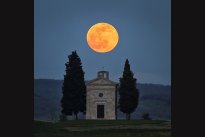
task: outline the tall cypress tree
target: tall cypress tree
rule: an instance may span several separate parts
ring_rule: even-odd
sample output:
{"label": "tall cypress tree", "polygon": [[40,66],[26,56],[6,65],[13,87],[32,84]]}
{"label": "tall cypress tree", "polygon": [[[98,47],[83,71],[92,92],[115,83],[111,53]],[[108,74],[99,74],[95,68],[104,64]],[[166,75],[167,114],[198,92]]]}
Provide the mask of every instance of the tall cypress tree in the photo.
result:
{"label": "tall cypress tree", "polygon": [[136,79],[132,76],[134,75],[132,71],[130,69],[130,65],[128,60],[127,58],[125,64],[122,78],[120,78],[119,93],[120,96],[119,101],[118,107],[120,108],[120,111],[126,114],[126,119],[129,120],[130,118],[130,114],[135,111],[138,105],[139,97],[139,92],[137,88],[137,86]]}
{"label": "tall cypress tree", "polygon": [[80,112],[84,112],[85,114],[86,106],[86,88],[84,78],[84,74],[80,57],[77,55],[76,51],[73,51],[71,55],[68,56],[69,62],[68,62],[65,64],[66,68],[66,73],[64,76],[64,80],[62,89],[63,93],[63,96],[61,102],[62,110],[62,114],[67,115],[72,115],[76,118],[74,119],[78,119],[77,114]]}

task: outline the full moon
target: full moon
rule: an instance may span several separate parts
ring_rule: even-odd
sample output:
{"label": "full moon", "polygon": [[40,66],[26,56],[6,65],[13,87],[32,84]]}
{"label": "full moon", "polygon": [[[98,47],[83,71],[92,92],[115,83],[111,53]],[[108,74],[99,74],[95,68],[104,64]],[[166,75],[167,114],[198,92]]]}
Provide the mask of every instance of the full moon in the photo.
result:
{"label": "full moon", "polygon": [[97,23],[90,28],[87,33],[87,41],[90,48],[96,52],[104,53],[112,51],[116,46],[118,42],[118,38],[119,39],[117,30],[110,24],[106,23]]}

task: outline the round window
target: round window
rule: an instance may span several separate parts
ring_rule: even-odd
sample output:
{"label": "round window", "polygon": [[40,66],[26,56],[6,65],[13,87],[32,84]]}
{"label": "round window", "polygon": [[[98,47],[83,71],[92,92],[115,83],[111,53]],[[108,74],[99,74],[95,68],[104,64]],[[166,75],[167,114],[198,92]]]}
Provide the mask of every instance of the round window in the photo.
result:
{"label": "round window", "polygon": [[99,97],[103,97],[103,93],[99,93]]}

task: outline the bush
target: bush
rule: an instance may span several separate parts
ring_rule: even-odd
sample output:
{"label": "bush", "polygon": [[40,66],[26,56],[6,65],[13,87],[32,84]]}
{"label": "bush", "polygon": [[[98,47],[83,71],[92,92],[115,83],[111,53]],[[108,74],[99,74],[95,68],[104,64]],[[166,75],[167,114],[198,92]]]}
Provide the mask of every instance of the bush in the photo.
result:
{"label": "bush", "polygon": [[149,113],[144,113],[142,116],[143,119],[146,120],[151,120]]}

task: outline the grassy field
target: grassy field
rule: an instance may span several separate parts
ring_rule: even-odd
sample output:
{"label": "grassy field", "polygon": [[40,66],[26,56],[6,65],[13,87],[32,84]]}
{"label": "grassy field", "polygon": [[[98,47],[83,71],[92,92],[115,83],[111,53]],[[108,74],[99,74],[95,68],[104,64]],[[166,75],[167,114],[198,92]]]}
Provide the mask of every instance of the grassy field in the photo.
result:
{"label": "grassy field", "polygon": [[129,120],[131,121],[123,120],[80,120],[74,121],[76,120],[69,120],[71,121],[54,123],[39,121],[34,121],[34,129],[35,137],[171,137],[171,126],[169,122],[156,120]]}

